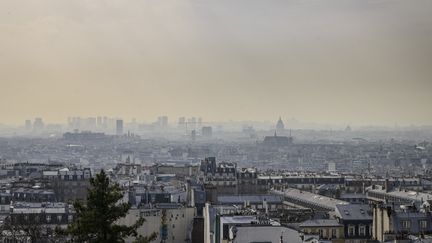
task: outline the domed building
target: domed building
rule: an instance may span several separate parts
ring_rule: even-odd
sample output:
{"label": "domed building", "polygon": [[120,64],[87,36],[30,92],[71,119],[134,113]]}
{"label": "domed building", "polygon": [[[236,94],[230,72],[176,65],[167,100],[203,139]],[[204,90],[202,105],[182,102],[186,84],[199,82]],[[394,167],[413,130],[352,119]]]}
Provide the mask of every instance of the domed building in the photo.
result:
{"label": "domed building", "polygon": [[276,133],[280,134],[284,134],[283,133],[285,130],[284,124],[280,116],[279,119],[276,125]]}

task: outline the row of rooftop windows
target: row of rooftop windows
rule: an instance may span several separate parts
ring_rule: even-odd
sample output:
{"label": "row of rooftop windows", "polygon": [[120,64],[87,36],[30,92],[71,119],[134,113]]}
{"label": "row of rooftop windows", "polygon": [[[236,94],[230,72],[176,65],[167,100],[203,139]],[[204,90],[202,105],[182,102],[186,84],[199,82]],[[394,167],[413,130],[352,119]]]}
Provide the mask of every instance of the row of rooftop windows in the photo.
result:
{"label": "row of rooftop windows", "polygon": [[17,223],[21,222],[26,223],[30,222],[39,223],[45,222],[48,223],[60,223],[65,221],[66,219],[69,224],[73,221],[73,215],[71,214],[65,215],[67,214],[46,214],[42,215],[42,214],[38,215],[38,214],[34,215],[26,214],[14,214],[12,220]]}

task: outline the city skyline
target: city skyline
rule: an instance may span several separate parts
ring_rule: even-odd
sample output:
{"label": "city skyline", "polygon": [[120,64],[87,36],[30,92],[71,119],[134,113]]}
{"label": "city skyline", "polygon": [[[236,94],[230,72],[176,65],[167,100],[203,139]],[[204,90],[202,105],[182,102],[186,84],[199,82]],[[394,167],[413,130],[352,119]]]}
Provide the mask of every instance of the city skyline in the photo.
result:
{"label": "city skyline", "polygon": [[0,0],[0,242],[171,243],[390,243],[432,243],[432,111],[432,0],[128,0]]}
{"label": "city skyline", "polygon": [[[339,129],[345,129],[347,126],[359,128],[380,128],[391,129],[416,127],[420,128],[422,127],[427,128],[432,126],[431,124],[401,124],[396,122],[391,125],[389,124],[379,124],[377,123],[363,124],[348,122],[322,123],[311,121],[300,120],[294,117],[289,117],[277,116],[270,118],[265,118],[261,120],[209,120],[203,119],[203,117],[190,115],[192,116],[187,116],[173,117],[167,116],[167,125],[176,127],[180,124],[180,120],[184,119],[183,123],[196,124],[203,124],[204,126],[207,124],[243,124],[243,126],[253,126],[253,124],[269,125],[272,127],[276,127],[278,119],[280,119],[291,128],[296,129]],[[154,117],[142,118],[135,116],[126,118],[118,116],[109,116],[99,115],[97,116],[68,116],[61,120],[48,120],[40,116],[27,118],[18,123],[2,123],[0,120],[0,125],[14,127],[22,127],[33,126],[34,123],[42,121],[46,125],[56,125],[71,126],[74,119],[78,119],[85,124],[91,120],[93,120],[95,126],[100,126],[99,119],[103,119],[106,124],[107,121],[113,124],[118,120],[122,120],[125,124],[159,124],[160,122],[161,115]],[[195,121],[191,121],[190,119],[195,119]]]}

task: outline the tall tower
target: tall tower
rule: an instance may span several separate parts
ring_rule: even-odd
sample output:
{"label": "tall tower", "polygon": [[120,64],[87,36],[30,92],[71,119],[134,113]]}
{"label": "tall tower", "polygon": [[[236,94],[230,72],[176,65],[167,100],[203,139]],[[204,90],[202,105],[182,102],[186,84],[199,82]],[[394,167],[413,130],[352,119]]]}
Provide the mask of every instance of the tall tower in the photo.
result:
{"label": "tall tower", "polygon": [[123,120],[116,120],[116,135],[120,135],[119,136],[123,135]]}
{"label": "tall tower", "polygon": [[35,118],[33,125],[33,130],[36,131],[40,131],[44,129],[44,123],[42,119],[43,118]]}
{"label": "tall tower", "polygon": [[27,131],[31,131],[32,127],[32,125],[31,120],[25,120],[25,130]]}

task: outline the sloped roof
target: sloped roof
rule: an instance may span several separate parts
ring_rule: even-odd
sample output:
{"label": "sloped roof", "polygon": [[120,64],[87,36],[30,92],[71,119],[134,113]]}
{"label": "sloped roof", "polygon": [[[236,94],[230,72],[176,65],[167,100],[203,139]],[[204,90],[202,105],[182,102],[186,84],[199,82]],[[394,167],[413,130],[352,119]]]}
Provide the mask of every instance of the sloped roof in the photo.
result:
{"label": "sloped roof", "polygon": [[336,216],[344,220],[372,220],[372,214],[370,206],[366,204],[350,204],[346,205],[336,205]]}

